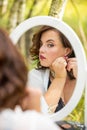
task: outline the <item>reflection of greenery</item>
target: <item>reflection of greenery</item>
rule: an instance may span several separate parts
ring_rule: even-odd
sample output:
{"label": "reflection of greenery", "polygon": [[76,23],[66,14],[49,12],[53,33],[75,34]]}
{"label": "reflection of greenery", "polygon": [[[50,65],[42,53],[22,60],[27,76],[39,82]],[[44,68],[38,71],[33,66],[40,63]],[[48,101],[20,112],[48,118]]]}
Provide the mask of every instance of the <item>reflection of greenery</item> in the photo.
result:
{"label": "reflection of greenery", "polygon": [[63,20],[71,26],[75,31],[81,40],[84,48],[85,52],[87,52],[87,37],[86,39],[87,31],[86,27],[87,23],[87,18],[86,20],[87,16],[87,12],[86,14],[87,10],[87,1],[86,0],[80,1],[82,0],[68,0],[68,4],[66,6],[65,13],[63,19]]}
{"label": "reflection of greenery", "polygon": [[70,116],[68,116],[64,119],[69,120],[70,120],[82,123],[84,123],[84,95],[83,93],[82,97],[77,106],[72,112],[72,113],[68,115]]}

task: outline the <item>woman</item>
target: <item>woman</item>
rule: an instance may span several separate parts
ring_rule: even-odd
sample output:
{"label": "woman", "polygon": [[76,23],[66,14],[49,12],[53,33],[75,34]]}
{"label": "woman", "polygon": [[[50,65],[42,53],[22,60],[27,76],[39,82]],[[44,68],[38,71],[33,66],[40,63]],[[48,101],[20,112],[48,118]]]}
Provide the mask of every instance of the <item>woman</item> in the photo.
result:
{"label": "woman", "polygon": [[42,101],[42,105],[45,106],[45,110],[42,106],[42,111],[45,112],[51,113],[59,111],[60,109],[64,107],[64,105],[68,102],[72,95],[75,87],[77,75],[77,64],[74,52],[70,43],[68,40],[61,32],[54,28],[49,26],[42,26],[39,31],[34,35],[32,40],[33,42],[32,47],[31,45],[30,53],[33,61],[37,61],[37,68],[32,70],[31,71],[29,74],[29,82],[30,86],[37,87],[38,87],[42,90],[43,94]]}
{"label": "woman", "polygon": [[[26,87],[27,77],[27,75],[28,71],[23,58],[17,49],[13,44],[9,38],[7,33],[4,30],[0,29],[0,130],[7,130],[5,129],[12,130],[49,130],[47,129],[54,130],[58,130],[58,128],[51,120],[39,113],[37,113],[40,112],[40,99],[41,93],[39,90],[35,90],[31,88]],[[39,111],[37,112],[35,112],[34,110]],[[35,109],[33,110],[31,109]]]}

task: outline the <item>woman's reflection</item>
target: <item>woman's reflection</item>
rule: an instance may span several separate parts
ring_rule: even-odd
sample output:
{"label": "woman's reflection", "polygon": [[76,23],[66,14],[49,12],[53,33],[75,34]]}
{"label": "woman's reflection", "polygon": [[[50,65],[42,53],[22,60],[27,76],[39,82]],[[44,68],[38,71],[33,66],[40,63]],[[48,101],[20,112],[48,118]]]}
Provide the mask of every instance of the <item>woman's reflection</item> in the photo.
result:
{"label": "woman's reflection", "polygon": [[43,96],[41,100],[42,106],[42,111],[45,112],[49,113],[53,113],[58,111],[65,106],[71,97],[73,93],[75,87],[77,75],[77,61],[72,47],[70,43],[66,37],[58,30],[52,27],[48,26],[44,26],[40,28],[38,32],[36,32],[32,39],[33,43],[30,49],[30,53],[33,61],[36,60],[37,62],[37,67],[31,70],[29,74],[29,86],[38,87],[42,90],[43,94]]}

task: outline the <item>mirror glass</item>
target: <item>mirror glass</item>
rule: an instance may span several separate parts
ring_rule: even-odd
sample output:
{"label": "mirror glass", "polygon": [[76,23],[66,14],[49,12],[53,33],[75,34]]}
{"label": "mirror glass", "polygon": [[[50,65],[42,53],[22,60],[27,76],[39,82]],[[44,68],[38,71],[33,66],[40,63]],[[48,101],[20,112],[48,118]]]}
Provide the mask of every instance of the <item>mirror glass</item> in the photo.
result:
{"label": "mirror glass", "polygon": [[[23,40],[25,41],[25,34],[23,33],[27,33],[28,34],[28,38],[31,39],[28,41],[32,41],[32,37],[33,33],[31,32],[36,32],[38,28],[42,28],[40,27],[44,25],[50,26],[57,29],[58,30],[67,38],[71,45],[74,51],[76,59],[77,59],[77,62],[78,70],[76,82],[74,83],[74,87],[73,91],[74,90],[72,95],[64,107],[59,111],[51,115],[50,114],[50,119],[51,118],[56,121],[60,120],[67,116],[75,107],[80,99],[84,88],[85,78],[85,67],[86,69],[85,55],[80,41],[78,37],[75,33],[67,24],[60,20],[59,19],[48,16],[35,16],[37,17],[30,18],[26,20],[17,27],[14,30],[10,35],[11,38],[16,45],[18,42],[18,46],[21,47],[21,42],[22,40],[22,44],[24,43]],[[27,49],[26,53],[30,53],[29,52]],[[26,48],[28,49],[28,46],[26,44]],[[22,52],[24,49],[24,48],[21,48]],[[29,44],[29,48],[31,45],[32,44]],[[31,66],[31,70],[34,66],[32,68],[32,64]],[[27,41],[27,38],[26,39]],[[23,44],[22,46],[23,47]]]}
{"label": "mirror glass", "polygon": [[[66,81],[65,82],[64,88],[62,92],[62,94],[59,99],[59,95],[60,93],[56,95],[56,93],[54,93],[55,97],[53,100],[53,103],[56,104],[57,104],[52,112],[52,113],[48,111],[50,115],[51,114],[57,112],[63,108],[68,102],[73,94],[74,89],[76,85],[78,69],[77,64],[77,59],[75,53],[71,44],[67,38],[57,29],[52,27],[53,26],[42,25],[44,26],[37,26],[30,29],[23,34],[18,41],[16,45],[17,45],[20,51],[21,51],[24,56],[27,63],[29,62],[28,66],[30,71],[29,80],[28,86],[31,86],[35,88],[40,88],[43,94],[44,94],[48,91],[49,91],[49,88],[55,78],[55,74],[56,74],[50,67],[54,62],[55,61],[60,59],[58,58],[64,58],[63,60],[65,60],[67,65],[65,66],[67,71]],[[60,69],[58,76],[58,78],[60,78],[60,74],[64,73],[61,68],[57,67],[57,70]],[[34,58],[36,59],[32,60],[33,56],[33,54],[31,51],[31,46],[35,53],[34,56],[34,57],[38,57],[40,58]],[[56,91],[62,91],[56,89],[60,89],[61,86],[59,86],[59,82],[58,80],[57,88],[55,86]],[[54,101],[57,97],[58,95],[58,98],[57,103],[56,102],[54,103]],[[35,33],[37,37],[35,39],[34,37]],[[50,101],[52,105],[52,101],[50,99]],[[38,34],[39,31],[41,35]],[[50,91],[54,92],[51,89],[50,90]],[[36,77],[37,75],[38,72],[38,77]],[[38,50],[39,53],[36,52]],[[38,63],[39,61],[39,65],[38,67]],[[62,64],[61,62],[60,67]],[[44,109],[43,112],[45,112]],[[35,50],[33,49],[36,48]],[[42,57],[44,56],[45,58]],[[56,63],[57,64],[60,62]],[[38,46],[39,44],[39,48]],[[62,59],[61,60],[62,63]],[[73,66],[73,70],[72,68]],[[56,69],[55,67],[54,69]],[[33,73],[33,77],[32,75]],[[46,35],[43,35],[44,34]],[[40,57],[39,56],[40,54]],[[41,76],[42,75],[44,76]]]}

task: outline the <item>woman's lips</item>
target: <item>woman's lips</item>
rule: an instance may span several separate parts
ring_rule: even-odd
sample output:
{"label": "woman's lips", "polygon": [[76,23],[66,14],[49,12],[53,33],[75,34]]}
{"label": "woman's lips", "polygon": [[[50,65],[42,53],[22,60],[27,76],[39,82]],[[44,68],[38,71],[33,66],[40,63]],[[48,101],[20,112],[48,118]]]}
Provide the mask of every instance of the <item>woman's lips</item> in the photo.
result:
{"label": "woman's lips", "polygon": [[41,55],[39,56],[41,60],[46,59],[43,55]]}

